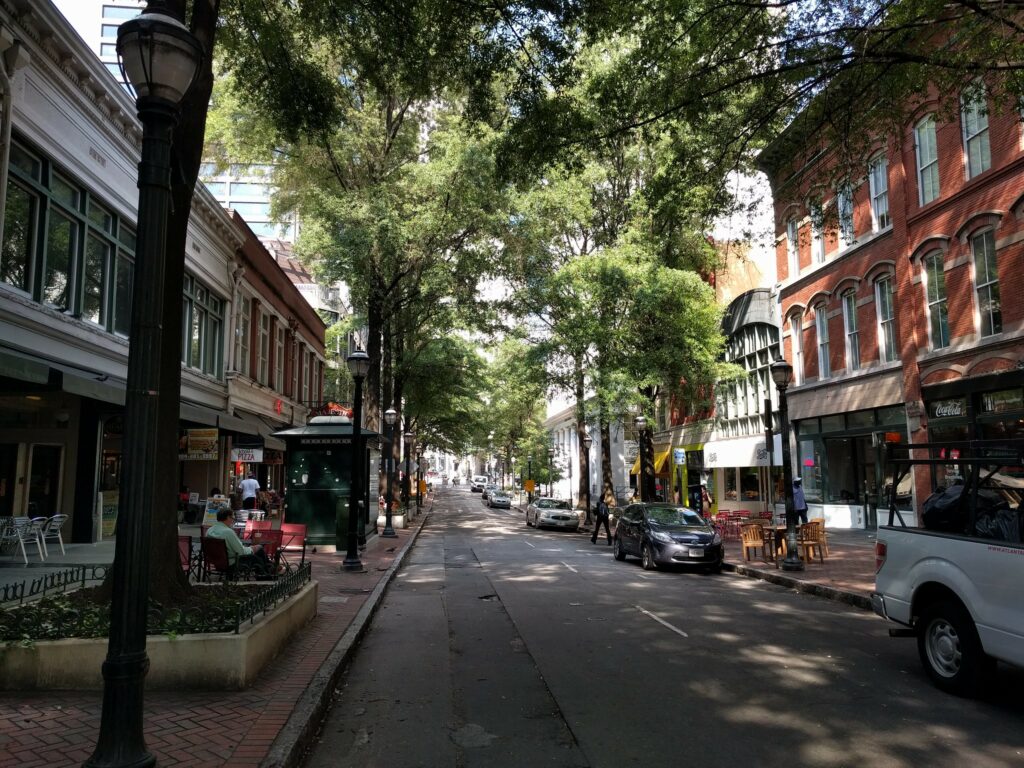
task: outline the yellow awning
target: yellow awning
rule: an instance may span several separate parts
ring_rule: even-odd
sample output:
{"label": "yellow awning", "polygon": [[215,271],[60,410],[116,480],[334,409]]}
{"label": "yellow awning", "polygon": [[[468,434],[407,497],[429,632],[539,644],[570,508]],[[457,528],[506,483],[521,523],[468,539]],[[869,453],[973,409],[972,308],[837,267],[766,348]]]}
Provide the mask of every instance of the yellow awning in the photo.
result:
{"label": "yellow awning", "polygon": [[[670,455],[671,449],[660,452],[656,452],[654,456],[654,466],[655,474],[661,474]],[[630,471],[630,475],[636,475],[640,473],[640,456],[638,455]]]}

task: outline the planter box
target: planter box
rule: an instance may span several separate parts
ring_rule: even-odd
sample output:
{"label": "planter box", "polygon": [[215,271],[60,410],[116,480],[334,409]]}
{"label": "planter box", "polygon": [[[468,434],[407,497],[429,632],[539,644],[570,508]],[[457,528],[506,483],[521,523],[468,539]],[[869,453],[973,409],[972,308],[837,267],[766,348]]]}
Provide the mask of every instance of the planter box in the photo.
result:
{"label": "planter box", "polygon": [[[148,636],[146,649],[151,663],[145,684],[148,690],[184,689],[239,690],[253,683],[264,666],[274,658],[295,632],[303,627],[317,613],[318,583],[312,580],[289,599],[251,625],[243,624],[240,633],[209,633],[180,635],[172,639],[162,635]],[[9,645],[0,649],[0,690],[102,690],[101,665],[106,657],[108,642],[107,638],[40,641],[29,647]]]}
{"label": "planter box", "polygon": [[[392,512],[392,527],[395,529],[404,529],[408,527],[405,515]],[[377,522],[378,531],[383,531],[386,523],[386,519],[384,515],[379,515]]]}

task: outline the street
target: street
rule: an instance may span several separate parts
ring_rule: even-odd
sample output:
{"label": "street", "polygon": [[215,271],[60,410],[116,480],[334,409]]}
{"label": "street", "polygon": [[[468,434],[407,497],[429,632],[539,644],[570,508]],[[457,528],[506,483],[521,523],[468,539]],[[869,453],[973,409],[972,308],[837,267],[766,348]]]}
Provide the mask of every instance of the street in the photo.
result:
{"label": "street", "polygon": [[466,488],[440,490],[427,524],[385,598],[344,677],[318,741],[307,761],[307,766],[675,766],[699,763],[703,766],[893,766],[970,764],[974,767],[1024,765],[1022,672],[1003,667],[988,701],[967,701],[942,694],[929,684],[918,662],[914,640],[888,638],[886,623],[871,613],[732,574],[709,576],[696,572],[644,572],[635,559],[615,563],[606,544],[591,545],[584,536],[525,527],[520,511],[489,510]]}

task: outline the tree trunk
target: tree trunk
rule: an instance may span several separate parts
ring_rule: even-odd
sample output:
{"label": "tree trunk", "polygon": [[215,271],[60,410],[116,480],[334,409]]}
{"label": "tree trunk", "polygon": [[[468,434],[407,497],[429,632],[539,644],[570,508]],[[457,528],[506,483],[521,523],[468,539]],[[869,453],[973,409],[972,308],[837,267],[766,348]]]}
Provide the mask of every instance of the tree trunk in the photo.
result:
{"label": "tree trunk", "polygon": [[587,433],[585,399],[585,376],[581,358],[577,357],[575,364],[574,377],[575,410],[577,435],[578,461],[580,469],[578,484],[578,505],[585,509],[586,515],[585,521],[588,526],[592,524],[591,509],[593,502],[590,496],[589,452],[583,443]]}
{"label": "tree trunk", "polygon": [[368,298],[367,315],[368,333],[366,343],[369,360],[369,368],[363,392],[363,402],[364,423],[367,429],[379,431],[381,420],[381,386],[382,344],[384,320],[381,293],[377,286],[372,286]]}
{"label": "tree trunk", "polygon": [[604,500],[610,506],[614,506],[616,502],[611,460],[611,438],[609,421],[606,414],[602,412],[600,419],[601,461],[602,493]]}
{"label": "tree trunk", "polygon": [[[381,389],[382,395],[381,410],[385,411],[389,408],[394,408],[397,414],[398,409],[395,405],[393,368],[392,325],[390,317],[384,320],[384,332],[382,342]],[[395,441],[394,437],[398,427],[396,417],[396,424],[389,428],[381,415],[381,428],[386,438],[390,437],[390,442],[382,452],[384,462],[383,471],[380,476],[380,495],[385,498],[385,504],[392,504],[395,487],[392,487],[392,498],[388,498],[387,484],[389,460],[391,468],[397,466],[396,462]]]}
{"label": "tree trunk", "polygon": [[[649,423],[641,433],[639,437],[641,462],[641,471],[639,481],[642,485],[642,500],[649,503],[655,501],[655,471],[653,451],[653,425]],[[653,406],[655,399],[655,392],[651,387],[641,389],[641,393]]]}

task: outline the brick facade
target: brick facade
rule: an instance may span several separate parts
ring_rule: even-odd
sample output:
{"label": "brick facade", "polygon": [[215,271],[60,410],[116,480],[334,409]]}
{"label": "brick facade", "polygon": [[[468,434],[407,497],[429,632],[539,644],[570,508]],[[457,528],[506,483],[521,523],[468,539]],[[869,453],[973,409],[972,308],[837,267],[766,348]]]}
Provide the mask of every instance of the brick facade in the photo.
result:
{"label": "brick facade", "polygon": [[[874,227],[868,164],[847,174],[838,174],[828,152],[817,146],[804,146],[799,157],[780,157],[781,142],[766,153],[765,170],[771,179],[776,215],[777,251],[784,355],[798,366],[790,319],[800,318],[803,363],[790,393],[794,421],[895,406],[905,408],[905,433],[912,442],[924,442],[941,432],[943,436],[986,437],[1005,433],[1007,426],[981,427],[984,391],[1024,391],[1024,343],[1020,339],[1024,318],[1024,139],[1019,111],[987,114],[990,167],[969,179],[963,116],[934,115],[934,141],[939,192],[934,200],[920,204],[918,154],[928,154],[928,131],[924,130],[921,148],[915,129],[936,107],[925,102],[900,136],[890,138],[868,162],[884,156],[887,160],[888,210],[891,226]],[[984,333],[984,261],[979,265],[974,253],[985,232],[993,233],[1001,331]],[[928,290],[939,282],[927,277],[925,263],[940,253],[948,319],[948,344],[931,338]],[[876,283],[887,275],[893,282],[893,311],[896,328],[896,359],[890,363],[880,359],[880,323]],[[838,176],[851,178],[853,241],[841,248],[839,233],[842,225],[835,193],[822,179]],[[964,399],[962,419],[952,433],[929,422],[929,404],[939,397]],[[854,296],[859,368],[850,370],[842,296],[851,290]],[[829,343],[827,376],[819,368],[818,312],[825,313]],[[798,272],[792,275],[787,227],[792,219],[798,221]],[[842,494],[865,501],[871,480],[866,469],[859,488]],[[805,475],[812,460],[819,470],[817,458],[801,454],[794,455]],[[824,208],[823,225],[814,226],[811,212],[818,203]],[[824,261],[815,256],[824,229]],[[824,492],[820,503],[827,509],[832,499]],[[853,419],[846,418],[846,433],[852,430]],[[918,502],[929,489],[918,487]],[[820,466],[827,487],[829,470]],[[898,387],[886,383],[898,376]]]}

